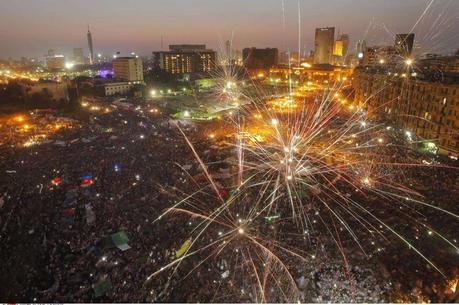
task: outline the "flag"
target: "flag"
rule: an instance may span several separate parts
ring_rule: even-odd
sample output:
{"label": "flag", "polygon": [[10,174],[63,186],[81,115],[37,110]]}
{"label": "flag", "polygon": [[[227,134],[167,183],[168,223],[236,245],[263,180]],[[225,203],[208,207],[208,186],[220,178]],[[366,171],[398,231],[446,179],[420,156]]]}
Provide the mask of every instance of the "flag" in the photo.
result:
{"label": "flag", "polygon": [[120,231],[111,235],[111,238],[116,247],[123,251],[127,250],[131,248],[127,243],[129,240],[128,236],[127,235],[124,231]]}
{"label": "flag", "polygon": [[106,279],[99,282],[93,285],[93,289],[95,293],[95,297],[99,297],[105,295],[106,292],[112,288],[112,284],[110,278],[106,278]]}
{"label": "flag", "polygon": [[180,249],[176,251],[176,258],[179,258],[184,255],[191,245],[191,239],[187,239],[182,245]]}

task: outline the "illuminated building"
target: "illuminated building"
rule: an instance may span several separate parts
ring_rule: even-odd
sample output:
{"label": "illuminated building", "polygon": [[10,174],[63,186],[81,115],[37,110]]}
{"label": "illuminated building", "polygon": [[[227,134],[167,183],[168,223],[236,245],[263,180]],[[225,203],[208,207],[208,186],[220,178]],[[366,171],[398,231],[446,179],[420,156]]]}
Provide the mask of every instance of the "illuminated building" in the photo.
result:
{"label": "illuminated building", "polygon": [[63,70],[65,67],[65,57],[62,55],[54,55],[56,56],[48,57],[46,59],[47,70]]}
{"label": "illuminated building", "polygon": [[422,58],[417,59],[417,67],[422,71],[435,71],[450,72],[459,73],[459,51],[457,51],[456,54],[448,56],[433,54],[427,54]]}
{"label": "illuminated building", "polygon": [[83,49],[81,48],[74,48],[73,51],[73,59],[75,64],[83,64],[85,63]]}
{"label": "illuminated building", "polygon": [[347,34],[343,34],[338,37],[334,44],[333,51],[334,64],[337,65],[343,65],[345,62],[345,58],[347,55],[349,43],[349,37]]}
{"label": "illuminated building", "polygon": [[290,67],[287,65],[279,65],[270,69],[269,74],[265,76],[274,82],[282,83],[280,82],[288,83],[289,78],[294,80],[298,80],[300,84],[311,83],[322,86],[323,85],[327,86],[340,81],[350,80],[352,72],[352,69],[346,67],[342,67],[327,65],[311,65],[304,62],[301,66]]}
{"label": "illuminated building", "polygon": [[439,151],[448,154],[459,155],[459,73],[442,73],[441,83],[433,77],[435,70],[416,78],[407,77],[402,74],[392,72],[383,67],[359,67],[354,70],[353,81],[353,87],[355,91],[355,100],[371,114],[377,117],[389,120],[409,132],[434,142],[439,147]]}
{"label": "illuminated building", "polygon": [[349,47],[349,35],[345,34],[341,34],[343,35],[340,35],[339,40],[342,41],[343,47],[342,56],[344,56],[348,55]]}
{"label": "illuminated building", "polygon": [[134,82],[143,83],[144,79],[143,74],[143,66],[141,58],[137,57],[120,57],[113,59],[112,64],[115,77],[121,80],[130,82]]}
{"label": "illuminated building", "polygon": [[207,50],[205,45],[170,45],[168,51],[153,52],[154,62],[161,70],[166,71],[172,74],[179,74],[201,72],[209,72],[215,70],[216,53],[215,51],[208,49]]}
{"label": "illuminated building", "polygon": [[104,91],[105,96],[110,96],[118,94],[122,95],[125,94],[129,93],[132,87],[133,89],[133,84],[129,82],[115,82],[111,83],[107,83],[103,85]]}
{"label": "illuminated building", "polygon": [[394,45],[396,49],[398,54],[403,57],[407,57],[411,55],[412,53],[414,42],[414,33],[410,33],[408,34],[396,34],[395,38],[395,42]]}
{"label": "illuminated building", "polygon": [[252,47],[253,48],[247,48],[243,49],[243,58],[244,66],[248,69],[268,69],[277,65],[279,57],[278,50],[277,48],[270,48],[260,49]]}
{"label": "illuminated building", "polygon": [[334,44],[333,53],[334,56],[337,56],[342,57],[343,55],[343,41],[338,39],[337,39]]}
{"label": "illuminated building", "polygon": [[364,56],[364,52],[366,49],[366,41],[364,40],[358,40],[358,42],[356,44],[356,55],[358,60],[362,60],[363,56]]}
{"label": "illuminated building", "polygon": [[334,37],[335,27],[327,27],[325,28],[317,28],[315,32],[315,43],[314,60],[314,64],[332,64],[333,55]]}
{"label": "illuminated building", "polygon": [[371,47],[366,48],[363,54],[362,65],[364,66],[387,65],[395,65],[401,62],[403,58],[398,55],[397,51],[394,47],[390,46],[377,46]]}
{"label": "illuminated building", "polygon": [[94,57],[93,44],[92,35],[89,29],[89,25],[88,28],[87,37],[89,52],[89,62],[91,65],[94,64]]}

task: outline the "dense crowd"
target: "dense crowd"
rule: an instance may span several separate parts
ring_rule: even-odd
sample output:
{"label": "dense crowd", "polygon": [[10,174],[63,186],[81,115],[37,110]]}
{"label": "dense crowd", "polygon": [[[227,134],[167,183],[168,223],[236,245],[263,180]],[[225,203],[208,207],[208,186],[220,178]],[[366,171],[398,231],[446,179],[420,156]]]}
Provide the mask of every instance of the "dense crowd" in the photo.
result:
{"label": "dense crowd", "polygon": [[[202,123],[178,122],[142,103],[112,106],[113,111],[105,113],[92,113],[90,121],[57,131],[50,137],[53,141],[27,147],[0,145],[0,241],[2,245],[0,252],[2,263],[0,299],[5,301],[72,302],[114,301],[118,302],[165,301],[199,302],[208,301],[255,301],[252,294],[239,289],[244,283],[224,261],[209,260],[198,266],[194,260],[185,261],[175,276],[170,272],[151,281],[146,280],[150,274],[170,263],[172,254],[189,238],[190,229],[196,220],[178,215],[155,221],[164,210],[198,188],[194,178],[203,172],[179,126],[211,171],[225,170],[228,166],[225,161],[234,156],[234,150],[222,140],[212,139],[208,136],[215,126],[226,125],[225,121]],[[324,259],[338,261],[339,256],[318,259],[316,269],[312,266],[297,274],[298,285],[303,291],[305,301],[351,301],[356,294],[361,301],[408,300],[458,301],[458,289],[451,293],[445,293],[445,286],[449,283],[407,249],[387,243],[383,254],[375,250],[373,259],[379,262],[375,268],[366,262],[366,267],[354,268],[354,281],[359,281],[357,294],[345,289],[343,283],[342,268],[324,267]],[[420,190],[432,204],[458,213],[457,173],[445,167],[424,168],[414,167],[406,180],[414,186],[429,186]],[[453,238],[459,227],[457,221],[427,207],[416,211],[435,225],[451,220],[451,225],[442,227],[442,233]],[[447,280],[458,279],[458,253],[452,253],[449,247],[437,247],[437,255],[443,255],[442,265]],[[124,232],[128,238],[124,247],[114,242],[113,234]],[[358,264],[362,258],[356,253],[349,256],[351,263]],[[411,235],[412,229],[400,222],[401,230]],[[412,151],[408,157],[418,160],[423,157]],[[304,284],[305,278],[316,278],[316,283]],[[394,148],[394,154],[407,154],[406,150]],[[440,243],[420,238],[420,243]],[[226,186],[223,179],[218,186]],[[196,266],[196,273],[188,274]]]}

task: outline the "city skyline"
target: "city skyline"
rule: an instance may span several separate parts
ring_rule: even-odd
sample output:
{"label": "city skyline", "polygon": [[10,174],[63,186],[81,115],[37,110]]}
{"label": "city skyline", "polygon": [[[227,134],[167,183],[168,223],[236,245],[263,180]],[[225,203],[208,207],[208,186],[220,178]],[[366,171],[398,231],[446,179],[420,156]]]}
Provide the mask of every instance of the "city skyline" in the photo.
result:
{"label": "city skyline", "polygon": [[[301,28],[301,52],[309,52],[314,46],[314,31],[316,27],[336,27],[336,35],[345,33],[350,35],[350,53],[358,39],[365,39],[371,44],[393,44],[393,34],[409,32],[414,26],[417,42],[428,52],[451,52],[458,48],[457,40],[458,34],[454,30],[459,22],[454,13],[459,7],[459,3],[446,0],[434,1],[407,0],[400,3],[394,0],[386,1],[370,1],[356,0],[342,1],[332,0],[325,3],[318,1],[286,1],[269,0],[260,5],[260,1],[215,1],[201,0],[185,6],[182,1],[138,1],[134,7],[120,1],[99,1],[91,4],[86,0],[73,3],[64,3],[52,0],[44,0],[33,2],[1,2],[0,9],[5,14],[0,21],[0,40],[9,42],[0,45],[0,58],[27,56],[41,57],[49,48],[69,56],[74,48],[83,48],[85,55],[89,54],[86,38],[87,24],[91,27],[94,43],[94,52],[101,52],[109,55],[118,51],[126,54],[134,51],[143,56],[150,56],[152,51],[161,50],[161,40],[163,40],[163,50],[167,49],[167,45],[177,43],[204,43],[216,50],[224,50],[224,42],[232,37],[234,48],[239,49],[246,47],[277,47],[281,50],[298,51],[298,3],[300,4]],[[434,19],[440,25],[436,30]],[[207,27],[210,21],[216,26]]]}

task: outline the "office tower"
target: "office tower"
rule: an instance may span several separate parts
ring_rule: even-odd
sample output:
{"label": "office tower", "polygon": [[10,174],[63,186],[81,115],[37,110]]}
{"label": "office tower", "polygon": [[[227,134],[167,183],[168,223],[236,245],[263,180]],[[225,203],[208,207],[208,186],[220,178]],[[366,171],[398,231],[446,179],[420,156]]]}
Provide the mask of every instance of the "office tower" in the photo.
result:
{"label": "office tower", "polygon": [[84,53],[82,48],[74,48],[73,51],[73,59],[75,64],[83,64],[85,63],[84,58]]}
{"label": "office tower", "polygon": [[112,64],[115,77],[122,80],[130,82],[144,82],[143,71],[143,66],[141,58],[137,57],[118,57],[112,60]]}
{"label": "office tower", "polygon": [[414,41],[414,33],[410,33],[408,34],[396,34],[395,39],[395,43],[394,45],[399,55],[403,56],[404,57],[409,57],[411,54],[413,49]]}
{"label": "office tower", "polygon": [[361,59],[362,58],[366,48],[366,44],[365,40],[358,40],[358,42],[356,44],[356,51],[357,57]]}
{"label": "office tower", "polygon": [[247,69],[268,69],[278,64],[279,57],[279,53],[277,48],[272,48],[258,49],[253,47],[251,48],[247,48],[243,49],[243,60],[244,64]]}
{"label": "office tower", "polygon": [[225,55],[229,58],[231,54],[231,43],[228,39],[225,44],[225,50],[226,54]]}
{"label": "office tower", "polygon": [[363,66],[388,65],[394,65],[400,62],[400,56],[398,56],[395,47],[391,46],[377,46],[373,47],[369,47],[365,49],[362,62]]}
{"label": "office tower", "polygon": [[333,55],[335,56],[342,57],[344,53],[343,50],[344,48],[343,41],[339,39],[337,39],[334,44],[333,51]]}
{"label": "office tower", "polygon": [[333,59],[334,34],[335,28],[333,27],[327,27],[325,28],[317,28],[315,32],[315,45],[314,60],[314,64],[331,64]]}
{"label": "office tower", "polygon": [[184,44],[180,45],[169,45],[169,51],[153,52],[154,63],[162,70],[166,71],[172,74],[178,74],[200,72],[209,72],[215,69],[216,56],[216,52],[210,49],[206,49],[206,45],[200,44]]}
{"label": "office tower", "polygon": [[52,70],[61,70],[65,68],[65,57],[62,55],[55,55],[53,56],[48,56],[46,60],[47,69]]}
{"label": "office tower", "polygon": [[343,55],[344,57],[348,55],[349,47],[349,35],[345,34],[342,34],[340,37],[341,42],[342,40],[343,46]]}
{"label": "office tower", "polygon": [[89,29],[89,25],[88,28],[87,37],[89,52],[89,61],[91,65],[94,64],[94,59],[93,44],[92,35]]}

